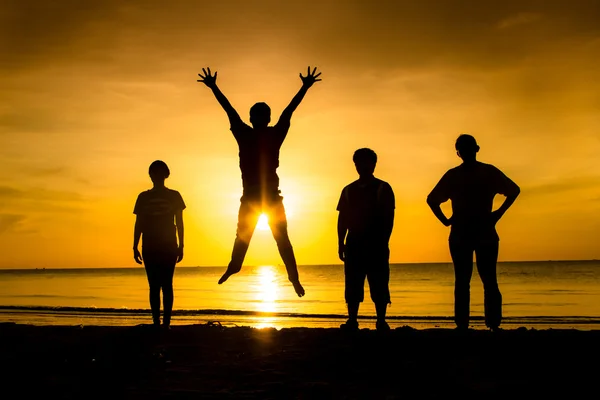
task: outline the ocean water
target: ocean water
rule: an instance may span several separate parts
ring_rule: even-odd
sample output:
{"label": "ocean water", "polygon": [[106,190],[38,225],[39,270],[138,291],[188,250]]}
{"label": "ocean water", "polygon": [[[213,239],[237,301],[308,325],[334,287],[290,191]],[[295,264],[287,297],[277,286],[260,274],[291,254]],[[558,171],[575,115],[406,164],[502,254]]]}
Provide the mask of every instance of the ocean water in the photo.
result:
{"label": "ocean water", "polygon": [[[345,320],[344,285],[343,267],[339,265],[299,266],[301,280],[306,290],[306,297],[298,298],[287,280],[284,267],[274,266],[245,267],[221,286],[216,283],[225,267],[177,267],[174,280],[175,296],[173,324],[218,323],[225,325],[247,325],[257,327],[333,327]],[[149,323],[148,287],[144,268],[117,269],[56,269],[0,270],[0,321],[39,324],[80,325],[125,325]],[[545,262],[507,262],[498,264],[498,277],[503,299],[504,327],[600,329],[600,261],[549,261]],[[392,302],[388,309],[388,319],[392,327],[408,325],[416,328],[439,327],[452,327],[454,274],[451,263],[431,264],[392,264],[390,286]],[[471,311],[473,328],[483,328],[483,292],[481,283],[475,269],[471,285]],[[375,309],[369,297],[368,284],[365,284],[365,300],[360,309],[362,327],[374,327]]]}

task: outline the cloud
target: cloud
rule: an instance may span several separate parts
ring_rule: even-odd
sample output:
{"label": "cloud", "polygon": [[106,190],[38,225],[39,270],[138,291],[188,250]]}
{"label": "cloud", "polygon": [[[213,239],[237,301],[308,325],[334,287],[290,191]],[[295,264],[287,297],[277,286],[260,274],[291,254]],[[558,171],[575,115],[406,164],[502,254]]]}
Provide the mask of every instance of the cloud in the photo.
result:
{"label": "cloud", "polygon": [[18,230],[17,229],[21,222],[25,220],[27,216],[20,214],[0,214],[0,234],[10,231]]}
{"label": "cloud", "polygon": [[[115,76],[133,74],[141,76],[159,73],[200,60],[218,60],[236,63],[256,58],[268,65],[268,55],[301,57],[308,55],[317,62],[337,62],[342,64],[407,66],[424,65],[443,59],[463,58],[467,64],[489,60],[493,66],[525,46],[530,52],[540,43],[527,43],[527,38],[499,37],[494,25],[502,29],[532,23],[540,19],[563,17],[572,33],[598,25],[584,17],[598,11],[593,3],[580,2],[576,5],[559,6],[531,1],[504,1],[501,6],[491,2],[470,1],[398,2],[385,1],[365,2],[340,0],[320,3],[318,14],[298,7],[292,2],[266,1],[242,2],[211,2],[175,1],[167,3],[147,0],[123,2],[111,0],[100,2],[63,1],[45,2],[21,0],[4,3],[0,21],[0,41],[0,68],[19,70],[23,68],[38,70],[40,66],[68,66],[70,74],[79,72],[77,66],[85,64],[86,77],[95,76],[100,72]],[[565,36],[564,26],[544,32],[544,40]],[[536,11],[519,12],[525,7]]]}
{"label": "cloud", "polygon": [[[0,185],[0,203],[4,212],[10,215],[27,215],[32,218],[36,218],[42,215],[72,215],[79,214],[89,209],[88,204],[91,199],[73,191],[47,189],[38,187],[23,188],[7,185]],[[21,229],[20,233],[26,232]]]}
{"label": "cloud", "polygon": [[43,132],[47,134],[60,131],[65,129],[65,124],[60,122],[60,118],[54,115],[48,110],[41,110],[25,109],[18,112],[3,113],[0,117],[0,135],[5,135]]}
{"label": "cloud", "polygon": [[70,171],[65,167],[60,166],[50,167],[42,167],[30,166],[26,166],[27,172],[30,176],[38,177],[61,176],[70,175]]}
{"label": "cloud", "polygon": [[[94,26],[100,21],[110,21],[115,15],[118,10],[118,2],[112,0],[100,2],[82,2],[75,0],[65,0],[49,2],[41,2],[33,0],[10,0],[4,2],[0,15],[0,36],[5,39],[0,41],[0,65],[4,68],[17,68],[27,65],[34,65],[47,56],[62,59],[74,56],[72,50],[94,30]],[[112,42],[105,42],[109,47]]]}
{"label": "cloud", "polygon": [[531,195],[546,195],[561,194],[567,192],[581,190],[585,190],[589,191],[595,189],[600,190],[600,176],[589,176],[587,177],[582,177],[566,178],[552,182],[530,186],[522,189],[524,194]]}
{"label": "cloud", "polygon": [[0,199],[7,200],[21,200],[23,199],[41,201],[50,201],[73,202],[80,202],[84,200],[83,196],[81,194],[74,192],[47,189],[41,188],[19,189],[9,186],[0,186]]}
{"label": "cloud", "polygon": [[23,193],[22,191],[11,187],[4,186],[0,186],[0,198],[5,199],[14,198],[18,198],[22,197]]}
{"label": "cloud", "polygon": [[504,19],[500,21],[497,25],[499,29],[505,29],[514,27],[520,25],[530,24],[539,20],[542,18],[542,14],[539,13],[525,12],[520,13]]}

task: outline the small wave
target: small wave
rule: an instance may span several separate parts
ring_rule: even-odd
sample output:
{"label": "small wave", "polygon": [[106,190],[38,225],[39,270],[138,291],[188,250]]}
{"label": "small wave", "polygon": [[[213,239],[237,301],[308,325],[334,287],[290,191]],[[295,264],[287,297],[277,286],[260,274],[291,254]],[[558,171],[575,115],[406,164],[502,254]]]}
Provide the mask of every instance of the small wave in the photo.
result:
{"label": "small wave", "polygon": [[[0,306],[0,312],[11,313],[32,313],[55,314],[100,315],[147,315],[152,312],[148,309],[110,308],[76,307],[19,306]],[[270,317],[281,318],[297,318],[324,319],[328,320],[348,318],[346,314],[308,314],[302,313],[268,312],[240,310],[214,309],[199,309],[195,310],[173,310],[173,316],[205,316],[209,315],[220,316]],[[559,325],[568,324],[600,324],[600,316],[516,316],[514,317],[504,317],[503,322],[510,323],[555,324]],[[393,315],[385,317],[390,320],[401,321],[421,321],[426,322],[445,321],[452,322],[454,318],[450,316],[428,316]],[[471,321],[484,321],[484,316],[472,316]],[[376,319],[376,316],[363,315],[358,317],[362,319]]]}
{"label": "small wave", "polygon": [[47,294],[16,294],[8,296],[11,298],[40,298],[44,299],[46,298],[51,299],[49,298],[55,299],[60,298],[67,299],[88,300],[96,300],[99,298],[96,296],[77,296],[71,295],[67,296],[63,295]]}

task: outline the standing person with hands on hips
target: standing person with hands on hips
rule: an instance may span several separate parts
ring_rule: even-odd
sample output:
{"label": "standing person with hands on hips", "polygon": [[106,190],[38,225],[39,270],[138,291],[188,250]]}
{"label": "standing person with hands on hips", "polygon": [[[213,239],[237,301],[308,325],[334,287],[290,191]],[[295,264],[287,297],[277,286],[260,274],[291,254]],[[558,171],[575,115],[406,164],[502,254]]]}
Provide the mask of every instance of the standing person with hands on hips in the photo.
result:
{"label": "standing person with hands on hips", "polygon": [[[484,309],[486,326],[492,330],[499,330],[502,318],[502,298],[497,279],[496,268],[499,250],[499,237],[495,228],[497,223],[520,194],[520,188],[495,166],[478,161],[476,157],[480,148],[473,136],[464,134],[458,137],[455,144],[456,153],[462,160],[462,164],[447,171],[428,196],[427,202],[435,216],[446,226],[450,226],[449,246],[455,272],[455,323],[459,330],[468,329],[470,316],[470,285],[473,269],[473,254],[475,253],[478,272],[484,287]],[[451,199],[452,209],[452,216],[447,218],[439,205]],[[493,211],[493,200],[498,193],[507,197],[497,210]]]}

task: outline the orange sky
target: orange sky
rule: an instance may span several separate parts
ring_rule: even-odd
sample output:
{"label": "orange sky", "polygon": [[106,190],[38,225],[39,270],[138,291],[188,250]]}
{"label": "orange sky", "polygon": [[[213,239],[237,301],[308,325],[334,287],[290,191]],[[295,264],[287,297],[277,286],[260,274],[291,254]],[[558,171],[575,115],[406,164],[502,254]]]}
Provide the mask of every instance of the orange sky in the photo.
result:
{"label": "orange sky", "polygon": [[[219,71],[219,86],[246,121],[250,106],[260,100],[271,105],[274,120],[300,87],[299,73],[311,64],[323,71],[322,80],[311,89],[293,117],[291,129],[282,149],[279,173],[289,217],[290,234],[300,264],[337,263],[336,206],[341,189],[357,177],[350,157],[357,147],[373,147],[380,159],[375,175],[391,183],[397,198],[397,217],[391,244],[391,262],[448,262],[447,229],[435,219],[424,200],[444,172],[459,163],[452,146],[459,133],[472,133],[481,144],[480,160],[494,164],[521,186],[522,194],[498,226],[501,242],[500,260],[600,259],[600,57],[600,5],[594,1],[509,1],[497,6],[477,1],[388,2],[339,0],[316,3],[272,1],[159,1],[47,2],[3,0],[0,16],[0,268],[116,267],[135,266],[131,253],[134,202],[138,193],[152,186],[146,172],[153,159],[165,160],[173,172],[166,185],[181,192],[188,206],[184,214],[186,233],[185,258],[181,265],[225,265],[229,260],[241,190],[236,144],[229,131],[226,117],[209,90],[195,80],[204,65]],[[280,263],[270,232],[256,231],[246,264]]]}

